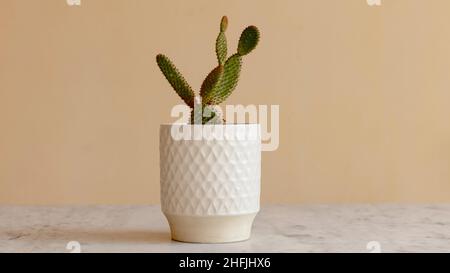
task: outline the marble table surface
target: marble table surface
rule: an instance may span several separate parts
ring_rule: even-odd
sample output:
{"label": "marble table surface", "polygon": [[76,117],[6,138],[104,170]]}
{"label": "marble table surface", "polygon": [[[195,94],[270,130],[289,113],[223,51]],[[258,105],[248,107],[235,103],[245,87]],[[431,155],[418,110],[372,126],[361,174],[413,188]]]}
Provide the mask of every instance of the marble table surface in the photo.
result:
{"label": "marble table surface", "polygon": [[36,207],[0,206],[0,252],[70,252],[66,247],[76,245],[71,249],[76,251],[79,244],[81,252],[450,252],[450,205],[264,205],[255,221],[251,240],[242,242],[222,244],[193,244],[171,241],[168,225],[158,206],[103,206],[81,207]]}

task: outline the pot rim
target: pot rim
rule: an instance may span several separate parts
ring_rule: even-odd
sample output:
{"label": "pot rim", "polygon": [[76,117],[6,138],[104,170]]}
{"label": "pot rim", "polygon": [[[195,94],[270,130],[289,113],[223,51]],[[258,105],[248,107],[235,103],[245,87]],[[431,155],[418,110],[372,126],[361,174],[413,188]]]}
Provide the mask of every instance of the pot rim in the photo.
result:
{"label": "pot rim", "polygon": [[199,124],[171,123],[161,124],[159,128],[160,135],[166,137],[167,134],[171,135],[172,139],[176,141],[181,140],[187,140],[192,141],[201,140],[215,140],[219,141],[238,140],[260,140],[261,125],[256,123],[252,124],[207,124],[203,125]]}

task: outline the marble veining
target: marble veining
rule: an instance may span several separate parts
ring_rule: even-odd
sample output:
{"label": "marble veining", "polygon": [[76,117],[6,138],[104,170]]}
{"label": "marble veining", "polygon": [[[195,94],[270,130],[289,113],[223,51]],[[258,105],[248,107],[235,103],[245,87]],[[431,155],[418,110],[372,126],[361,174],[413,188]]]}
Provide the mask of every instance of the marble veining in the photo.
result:
{"label": "marble veining", "polygon": [[36,207],[0,206],[0,252],[69,252],[66,248],[69,241],[79,241],[82,252],[370,252],[367,247],[369,242],[374,241],[378,242],[382,252],[450,252],[450,205],[269,205],[262,208],[254,223],[252,238],[245,242],[222,244],[190,244],[171,241],[168,225],[158,206],[104,206],[82,207]]}

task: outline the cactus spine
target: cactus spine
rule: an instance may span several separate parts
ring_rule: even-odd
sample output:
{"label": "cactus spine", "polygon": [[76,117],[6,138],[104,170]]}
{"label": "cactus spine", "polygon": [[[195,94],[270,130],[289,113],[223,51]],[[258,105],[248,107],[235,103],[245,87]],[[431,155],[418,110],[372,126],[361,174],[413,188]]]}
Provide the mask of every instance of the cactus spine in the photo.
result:
{"label": "cactus spine", "polygon": [[225,33],[228,27],[228,20],[225,15],[221,21],[219,34],[216,40],[216,53],[218,64],[207,76],[203,82],[200,91],[200,95],[201,99],[195,97],[195,93],[178,70],[168,58],[161,54],[157,55],[157,63],[160,69],[173,88],[186,104],[192,109],[191,114],[191,123],[196,124],[215,124],[224,122],[222,112],[218,104],[222,103],[229,97],[236,87],[239,80],[243,56],[247,55],[257,46],[260,36],[259,30],[254,26],[247,27],[241,34],[238,45],[237,52],[227,59],[228,48],[227,47],[227,41]]}

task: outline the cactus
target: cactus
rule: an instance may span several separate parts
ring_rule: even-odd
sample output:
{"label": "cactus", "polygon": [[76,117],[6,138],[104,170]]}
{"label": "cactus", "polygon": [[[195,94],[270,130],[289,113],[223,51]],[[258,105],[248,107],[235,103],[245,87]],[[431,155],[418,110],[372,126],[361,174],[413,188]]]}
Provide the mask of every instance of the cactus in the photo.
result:
{"label": "cactus", "polygon": [[161,54],[157,55],[157,63],[160,69],[173,88],[185,103],[192,109],[190,122],[194,124],[216,124],[224,122],[222,111],[218,105],[225,101],[235,89],[239,80],[243,56],[247,55],[257,46],[260,36],[259,30],[254,26],[247,27],[241,34],[238,45],[237,52],[227,59],[227,41],[225,33],[228,27],[228,20],[226,16],[221,19],[219,35],[216,40],[216,56],[219,64],[209,73],[203,82],[199,93],[201,98],[195,97],[195,93],[173,63],[165,56]]}

